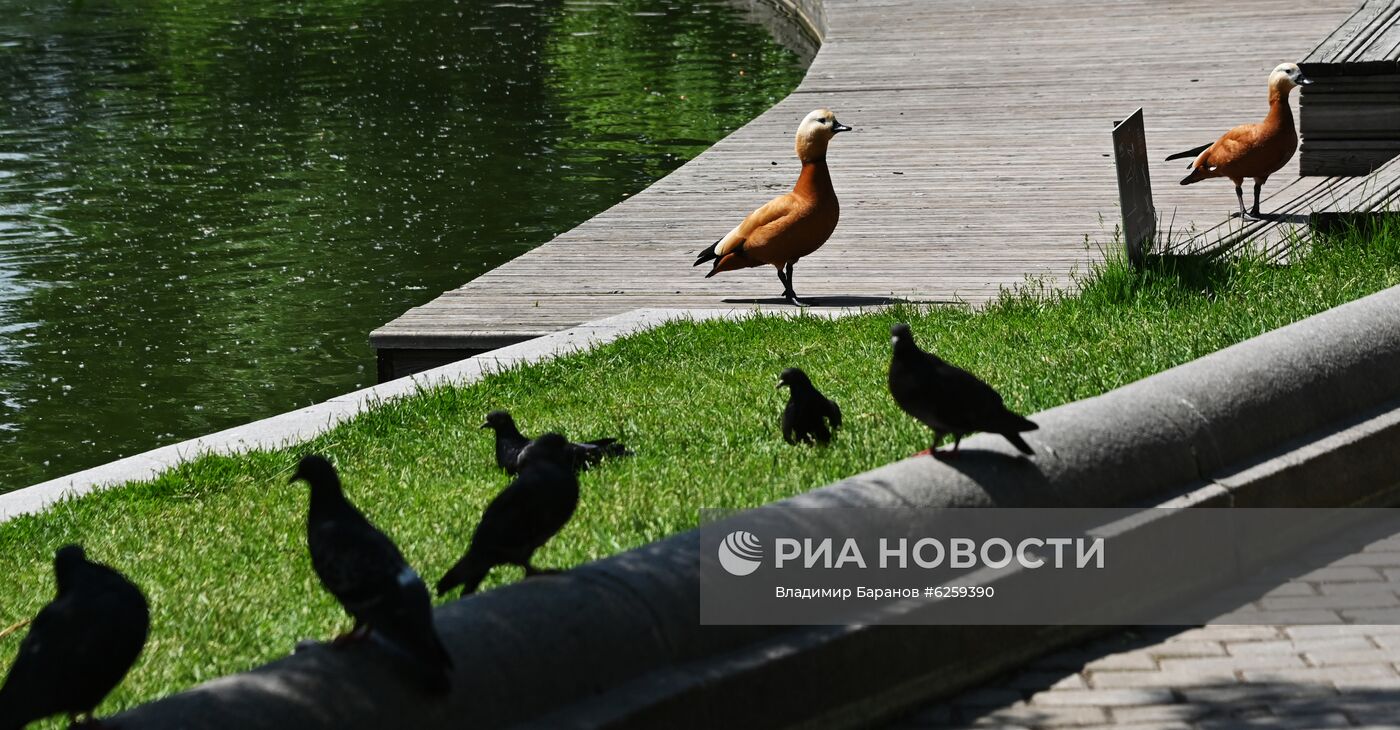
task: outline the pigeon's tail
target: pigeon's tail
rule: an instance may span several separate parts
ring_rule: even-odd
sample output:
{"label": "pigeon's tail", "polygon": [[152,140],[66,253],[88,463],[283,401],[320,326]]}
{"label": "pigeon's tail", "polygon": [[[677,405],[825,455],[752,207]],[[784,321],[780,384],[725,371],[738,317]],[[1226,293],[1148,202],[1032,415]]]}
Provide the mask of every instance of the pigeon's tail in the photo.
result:
{"label": "pigeon's tail", "polygon": [[426,636],[420,637],[414,652],[418,656],[422,683],[425,689],[436,695],[445,695],[451,690],[450,672],[453,667],[453,663],[449,654],[435,630],[430,629]]}
{"label": "pigeon's tail", "polygon": [[380,632],[387,641],[411,660],[408,670],[425,690],[436,695],[446,694],[451,689],[450,672],[454,664],[432,623],[425,626],[405,627],[381,628]]}
{"label": "pigeon's tail", "polygon": [[20,730],[30,722],[39,718],[27,716],[18,705],[17,692],[6,692],[6,687],[0,687],[0,730]]}
{"label": "pigeon's tail", "polygon": [[9,707],[3,692],[0,692],[0,730],[21,730],[25,723],[19,722],[17,718],[10,716],[13,714]]}
{"label": "pigeon's tail", "polygon": [[1028,455],[1033,455],[1034,451],[1018,434],[1022,432],[1037,430],[1039,426],[1030,420],[1011,411],[1007,410],[1003,414],[993,432],[1000,434],[1005,438],[1022,453]]}
{"label": "pigeon's tail", "polygon": [[1006,439],[1023,454],[1028,455],[1033,455],[1035,453],[1026,441],[1016,432],[1007,432],[1000,434]]}
{"label": "pigeon's tail", "polygon": [[573,466],[576,471],[586,470],[599,463],[605,458],[631,456],[632,452],[623,444],[612,438],[604,438],[581,443],[571,444],[569,450],[569,455]]}
{"label": "pigeon's tail", "polygon": [[598,448],[601,455],[605,457],[624,457],[633,455],[633,452],[615,438],[604,438],[588,442],[589,444]]}
{"label": "pigeon's tail", "polygon": [[480,560],[470,549],[436,584],[436,594],[440,597],[460,586],[463,587],[462,596],[468,595],[475,592],[490,570],[490,565]]}
{"label": "pigeon's tail", "polygon": [[445,695],[449,693],[451,689],[451,682],[449,674],[445,668],[439,667],[424,667],[422,680],[424,688],[432,694],[439,696]]}

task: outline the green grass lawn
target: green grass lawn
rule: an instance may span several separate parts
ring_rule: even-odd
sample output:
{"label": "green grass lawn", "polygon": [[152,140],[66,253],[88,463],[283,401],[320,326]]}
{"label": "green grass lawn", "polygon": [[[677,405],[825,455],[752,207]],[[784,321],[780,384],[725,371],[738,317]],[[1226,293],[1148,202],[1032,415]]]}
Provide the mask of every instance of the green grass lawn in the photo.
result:
{"label": "green grass lawn", "polygon": [[[946,306],[926,311],[904,308],[842,319],[754,317],[738,322],[674,323],[591,351],[499,374],[465,388],[441,388],[385,405],[293,450],[199,459],[153,481],[97,493],[0,526],[0,628],[31,615],[52,596],[51,554],[61,544],[80,541],[94,558],[115,565],[144,588],[152,605],[152,638],[139,664],[101,711],[108,712],[286,655],[299,638],[331,636],[350,624],[312,574],[304,543],[305,486],[286,483],[298,454],[323,451],[340,466],[349,497],[395,540],[430,584],[461,554],[483,506],[508,481],[493,465],[490,431],[478,429],[487,410],[508,407],[528,434],[556,428],[578,439],[620,434],[637,453],[584,475],[580,510],[572,523],[537,556],[540,566],[570,566],[639,545],[696,525],[700,507],[749,507],[795,494],[925,449],[930,433],[897,410],[885,388],[890,323],[910,320],[922,345],[992,382],[1015,410],[1026,413],[1089,397],[1400,282],[1400,227],[1392,223],[1376,232],[1337,237],[1286,269],[1255,261],[1155,263],[1141,273],[1113,263],[1084,277],[1075,296],[1022,290],[978,311]],[[787,393],[774,388],[778,372],[799,365],[845,410],[846,426],[829,448],[789,447],[779,437],[778,416]],[[0,666],[9,666],[22,632],[0,640]],[[488,586],[519,579],[516,571],[499,568]]]}

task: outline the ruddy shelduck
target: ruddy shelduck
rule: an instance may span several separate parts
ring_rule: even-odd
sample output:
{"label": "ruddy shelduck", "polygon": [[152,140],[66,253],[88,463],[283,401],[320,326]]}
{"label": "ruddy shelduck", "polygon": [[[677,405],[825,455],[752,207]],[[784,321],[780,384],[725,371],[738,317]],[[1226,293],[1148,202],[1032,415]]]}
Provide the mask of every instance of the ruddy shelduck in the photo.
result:
{"label": "ruddy shelduck", "polygon": [[693,265],[714,261],[706,279],[720,272],[765,265],[773,265],[784,288],[782,296],[796,306],[806,306],[797,297],[792,284],[793,268],[798,260],[814,252],[826,242],[836,227],[839,217],[839,206],[826,161],[827,146],[835,134],[852,129],[837,122],[835,115],[829,109],[818,109],[808,114],[799,126],[796,136],[796,153],[803,166],[793,191],[776,198],[751,213],[736,227],[701,253]]}
{"label": "ruddy shelduck", "polygon": [[[1293,87],[1312,83],[1293,62],[1277,65],[1268,78],[1270,111],[1263,122],[1237,126],[1212,143],[1171,155],[1165,159],[1171,160],[1195,155],[1195,160],[1190,165],[1191,171],[1179,184],[1186,185],[1209,178],[1228,177],[1234,184],[1242,218],[1259,218],[1260,192],[1268,177],[1282,168],[1293,156],[1299,142],[1288,97]],[[1245,177],[1254,179],[1254,204],[1249,213],[1245,211],[1242,184]]]}

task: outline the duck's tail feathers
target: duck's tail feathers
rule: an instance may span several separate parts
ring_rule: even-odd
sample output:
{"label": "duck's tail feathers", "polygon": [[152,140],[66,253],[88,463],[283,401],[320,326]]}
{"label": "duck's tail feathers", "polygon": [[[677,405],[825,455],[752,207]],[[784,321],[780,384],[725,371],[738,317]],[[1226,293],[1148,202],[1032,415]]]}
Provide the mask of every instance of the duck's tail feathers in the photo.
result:
{"label": "duck's tail feathers", "polygon": [[706,262],[718,259],[719,255],[716,253],[717,247],[723,238],[717,240],[712,244],[701,252],[692,266],[698,266]]}
{"label": "duck's tail feathers", "polygon": [[1207,143],[1194,148],[1173,154],[1164,159],[1167,161],[1188,157],[1193,158],[1210,147],[1212,143]]}

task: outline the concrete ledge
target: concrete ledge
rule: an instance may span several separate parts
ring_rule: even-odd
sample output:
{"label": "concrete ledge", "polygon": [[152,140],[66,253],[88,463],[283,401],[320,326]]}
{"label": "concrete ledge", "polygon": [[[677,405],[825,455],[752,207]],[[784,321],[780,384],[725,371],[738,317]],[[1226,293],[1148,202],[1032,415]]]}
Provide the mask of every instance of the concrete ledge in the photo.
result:
{"label": "concrete ledge", "polygon": [[[452,696],[432,702],[398,680],[391,659],[375,646],[343,652],[313,650],[134,709],[118,718],[125,726],[208,728],[458,726],[466,719],[478,727],[855,727],[971,685],[1057,646],[1094,633],[1095,627],[700,627],[697,532],[689,532],[554,576],[519,583],[438,608],[437,621],[459,667]],[[1400,287],[1395,287],[1106,394],[1035,415],[1042,428],[1030,438],[1039,455],[1032,461],[1016,460],[1001,438],[980,436],[965,441],[963,457],[952,464],[925,458],[906,459],[777,504],[796,506],[1103,506],[1165,504],[1180,506],[1334,506],[1392,501],[1400,482]]]}

